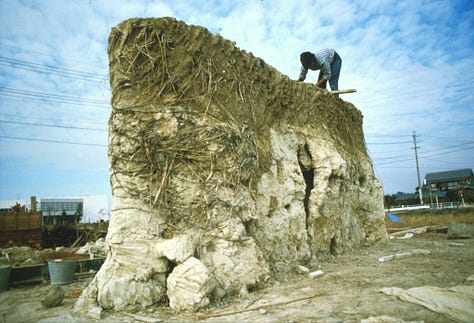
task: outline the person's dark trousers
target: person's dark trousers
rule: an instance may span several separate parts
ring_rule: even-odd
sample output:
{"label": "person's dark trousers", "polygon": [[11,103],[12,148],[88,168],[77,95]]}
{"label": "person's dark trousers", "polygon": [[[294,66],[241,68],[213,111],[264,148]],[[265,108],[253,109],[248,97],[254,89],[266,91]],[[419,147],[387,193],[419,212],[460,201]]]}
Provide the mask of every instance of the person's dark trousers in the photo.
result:
{"label": "person's dark trousers", "polygon": [[[339,55],[336,52],[334,55],[333,61],[331,65],[331,77],[329,81],[330,86],[332,91],[333,90],[338,90],[338,82],[340,74],[340,72],[342,64],[342,60]],[[337,94],[334,96],[339,97]]]}
{"label": "person's dark trousers", "polygon": [[[338,81],[342,64],[342,60],[339,55],[336,52],[334,55],[333,61],[330,66],[331,66],[331,78],[329,81],[329,85],[330,83],[331,90],[338,90]],[[326,89],[326,81],[321,84],[320,88]],[[318,79],[322,79],[323,74],[321,69],[319,74]],[[338,93],[334,96],[339,97]]]}

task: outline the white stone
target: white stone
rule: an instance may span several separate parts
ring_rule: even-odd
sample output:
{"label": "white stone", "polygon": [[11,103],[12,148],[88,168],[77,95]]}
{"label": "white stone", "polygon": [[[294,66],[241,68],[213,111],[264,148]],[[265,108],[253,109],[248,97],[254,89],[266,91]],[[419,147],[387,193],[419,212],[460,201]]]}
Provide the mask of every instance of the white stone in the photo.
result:
{"label": "white stone", "polygon": [[171,308],[177,311],[190,310],[195,310],[209,304],[209,295],[213,289],[213,288],[209,271],[199,260],[193,257],[190,257],[181,264],[177,265],[167,279],[167,295],[169,300],[169,304]]}
{"label": "white stone", "polygon": [[390,261],[394,259],[394,255],[385,255],[387,256],[382,256],[378,258],[378,261],[381,262],[385,262]]}
{"label": "white stone", "polygon": [[195,239],[192,234],[184,234],[171,238],[173,239],[163,240],[155,243],[155,251],[157,257],[165,257],[171,261],[175,263],[181,263],[193,255],[195,251],[196,243]]}
{"label": "white stone", "polygon": [[88,317],[99,320],[101,320],[102,316],[102,309],[100,307],[96,306],[92,308],[88,311]]}
{"label": "white stone", "polygon": [[411,257],[414,254],[411,252],[405,252],[401,253],[398,253],[393,256],[398,259],[403,258]]}
{"label": "white stone", "polygon": [[212,273],[216,280],[217,287],[224,290],[226,295],[230,295],[239,294],[243,287],[247,288],[252,288],[266,281],[270,276],[270,270],[260,250],[253,239],[250,237],[244,241],[230,241],[222,239],[213,239],[208,248],[203,249],[201,253],[201,260]]}
{"label": "white stone", "polygon": [[412,252],[413,254],[417,254],[426,255],[431,254],[431,251],[426,249],[413,249]]}
{"label": "white stone", "polygon": [[116,310],[122,310],[131,305],[138,305],[144,307],[149,306],[160,301],[165,294],[165,288],[162,283],[156,280],[137,281],[130,277],[123,275],[119,276],[111,276],[108,281],[103,281],[103,284],[99,284],[99,290],[97,298],[99,305],[105,309],[113,308]]}
{"label": "white stone", "polygon": [[321,277],[324,273],[322,270],[315,270],[317,271],[310,272],[308,275],[309,277],[313,279]]}
{"label": "white stone", "polygon": [[301,265],[298,265],[297,268],[297,272],[305,274],[307,274],[311,271],[306,267]]}

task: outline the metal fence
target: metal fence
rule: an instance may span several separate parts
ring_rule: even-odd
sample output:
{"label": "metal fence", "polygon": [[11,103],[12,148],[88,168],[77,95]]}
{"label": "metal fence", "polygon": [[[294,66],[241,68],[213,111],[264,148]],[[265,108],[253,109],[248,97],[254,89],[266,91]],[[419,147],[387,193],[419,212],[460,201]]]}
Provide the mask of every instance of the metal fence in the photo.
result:
{"label": "metal fence", "polygon": [[451,209],[469,207],[473,207],[474,205],[466,204],[468,203],[458,202],[446,202],[442,203],[433,203],[421,205],[404,205],[400,207],[395,207],[383,210],[386,212],[407,211],[413,210],[426,209]]}

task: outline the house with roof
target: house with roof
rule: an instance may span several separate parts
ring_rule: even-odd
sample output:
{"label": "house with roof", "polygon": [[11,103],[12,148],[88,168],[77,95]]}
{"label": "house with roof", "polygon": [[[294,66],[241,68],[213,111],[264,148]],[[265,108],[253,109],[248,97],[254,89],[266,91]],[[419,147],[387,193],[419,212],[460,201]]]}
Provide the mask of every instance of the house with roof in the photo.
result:
{"label": "house with roof", "polygon": [[[436,203],[435,204],[474,202],[474,177],[472,169],[468,168],[455,170],[439,172],[427,173],[424,179],[424,184],[422,187],[423,204],[428,205]],[[418,205],[420,202],[420,198],[419,193],[396,193],[390,206],[397,206]]]}
{"label": "house with roof", "polygon": [[471,184],[463,188],[462,192],[462,196],[465,202],[474,202],[474,183],[471,182]]}
{"label": "house with roof", "polygon": [[424,180],[424,189],[432,194],[437,194],[440,192],[446,192],[447,197],[451,198],[451,202],[457,199],[463,198],[465,200],[472,200],[469,198],[474,188],[474,175],[471,168],[465,168],[456,170],[439,172],[427,173]]}
{"label": "house with roof", "polygon": [[469,186],[474,183],[474,175],[472,169],[468,168],[462,169],[449,171],[429,173],[426,174],[424,181],[425,186],[431,191],[454,191]]}

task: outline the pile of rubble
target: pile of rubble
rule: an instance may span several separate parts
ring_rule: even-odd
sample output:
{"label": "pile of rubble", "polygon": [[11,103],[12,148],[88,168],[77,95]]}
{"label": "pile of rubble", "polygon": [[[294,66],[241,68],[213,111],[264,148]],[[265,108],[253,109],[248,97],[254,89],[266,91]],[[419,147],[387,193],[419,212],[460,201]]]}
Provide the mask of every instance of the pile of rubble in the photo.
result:
{"label": "pile of rubble", "polygon": [[106,257],[106,249],[105,240],[102,238],[94,242],[90,242],[80,248],[76,248],[58,247],[54,249],[49,248],[41,250],[25,246],[0,249],[0,265],[9,265],[13,267],[18,267],[41,264],[47,263],[49,260],[62,259],[71,259],[78,258],[82,259],[87,257]]}

